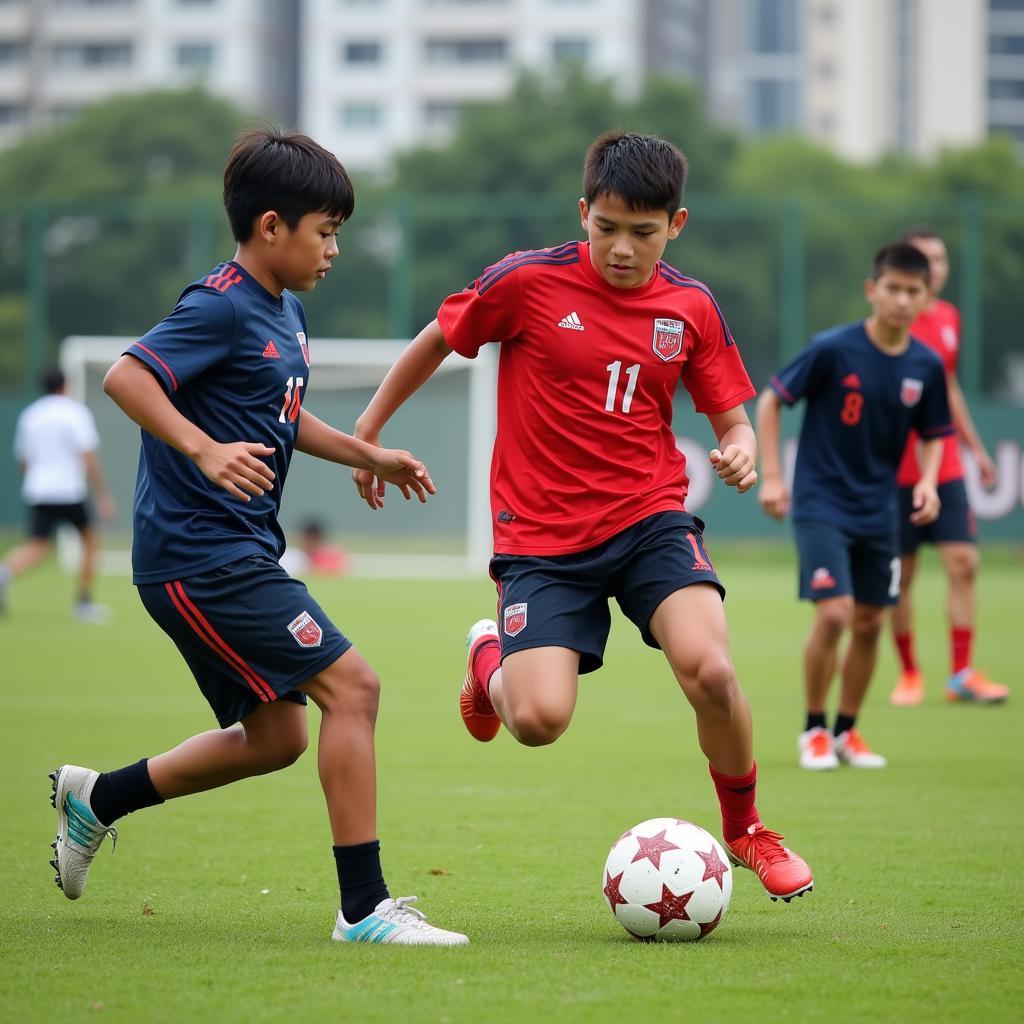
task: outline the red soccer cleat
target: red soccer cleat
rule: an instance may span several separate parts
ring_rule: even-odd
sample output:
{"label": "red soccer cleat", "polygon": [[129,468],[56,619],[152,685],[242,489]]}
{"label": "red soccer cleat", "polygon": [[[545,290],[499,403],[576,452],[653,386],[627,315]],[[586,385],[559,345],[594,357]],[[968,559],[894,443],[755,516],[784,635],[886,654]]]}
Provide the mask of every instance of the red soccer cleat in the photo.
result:
{"label": "red soccer cleat", "polygon": [[813,879],[810,868],[803,859],[782,845],[782,835],[766,829],[761,823],[749,827],[746,834],[730,842],[725,842],[727,854],[732,864],[737,867],[744,867],[755,872],[773,901],[781,899],[787,903],[793,898],[813,889]]}
{"label": "red soccer cleat", "polygon": [[924,699],[924,683],[922,675],[918,669],[902,672],[890,696],[890,703],[895,706],[912,706],[920,704]]}
{"label": "red soccer cleat", "polygon": [[466,675],[460,693],[460,712],[467,729],[474,738],[483,742],[491,741],[500,729],[501,721],[488,696],[484,685],[485,681],[477,678],[474,668],[478,652],[485,644],[494,644],[501,648],[496,621],[485,619],[473,624],[467,636],[467,664]]}

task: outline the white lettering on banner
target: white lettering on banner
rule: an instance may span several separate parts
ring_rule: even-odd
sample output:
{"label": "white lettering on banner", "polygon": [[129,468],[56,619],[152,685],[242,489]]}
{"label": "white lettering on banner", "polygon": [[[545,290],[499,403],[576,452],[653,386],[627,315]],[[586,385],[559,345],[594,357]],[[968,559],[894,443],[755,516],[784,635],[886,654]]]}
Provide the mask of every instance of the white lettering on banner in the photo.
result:
{"label": "white lettering on banner", "polygon": [[[967,449],[961,448],[965,477],[965,484],[971,509],[980,520],[997,520],[1012,515],[1024,505],[1024,448],[1016,440],[1000,440],[994,448],[994,458],[998,473],[998,482],[994,488],[986,489],[982,486],[976,460]],[[700,442],[692,438],[676,436],[676,446],[686,457],[686,471],[690,481],[686,504],[688,511],[697,512],[710,501],[717,477],[708,459],[708,449]],[[797,450],[797,440],[791,437],[782,443],[783,474],[788,488],[792,489]]]}
{"label": "white lettering on banner", "polygon": [[982,486],[977,463],[972,453],[961,447],[961,453],[965,474],[964,478],[970,507],[979,519],[991,520],[999,519],[1012,514],[1018,504],[1024,504],[1024,458],[1020,444],[1015,441],[1005,440],[996,443],[994,460],[997,466],[998,480],[994,489],[987,490]]}

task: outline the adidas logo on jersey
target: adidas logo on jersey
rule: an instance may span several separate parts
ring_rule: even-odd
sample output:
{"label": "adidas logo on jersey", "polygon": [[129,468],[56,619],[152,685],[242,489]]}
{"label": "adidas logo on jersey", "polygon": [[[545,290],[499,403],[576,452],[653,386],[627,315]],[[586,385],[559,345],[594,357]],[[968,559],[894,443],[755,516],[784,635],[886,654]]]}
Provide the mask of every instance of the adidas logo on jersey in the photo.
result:
{"label": "adidas logo on jersey", "polygon": [[577,313],[573,311],[559,321],[558,326],[561,328],[583,331],[585,328],[580,319]]}
{"label": "adidas logo on jersey", "polygon": [[269,340],[262,354],[264,358],[273,359],[280,359],[281,357],[279,352],[273,340]]}
{"label": "adidas logo on jersey", "polygon": [[844,388],[861,389],[862,387],[859,377],[856,373],[851,373],[842,379],[841,384]]}

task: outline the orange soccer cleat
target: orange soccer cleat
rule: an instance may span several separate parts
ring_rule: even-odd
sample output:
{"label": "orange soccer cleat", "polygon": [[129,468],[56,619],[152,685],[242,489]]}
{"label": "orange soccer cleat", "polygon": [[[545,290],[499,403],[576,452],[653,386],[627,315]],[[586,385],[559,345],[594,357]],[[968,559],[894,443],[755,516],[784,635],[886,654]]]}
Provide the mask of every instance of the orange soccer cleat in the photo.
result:
{"label": "orange soccer cleat", "polygon": [[947,683],[946,690],[947,700],[955,702],[971,702],[983,704],[1002,703],[1008,699],[1010,692],[1009,687],[991,682],[983,673],[970,668],[966,668],[951,676]]}
{"label": "orange soccer cleat", "polygon": [[804,860],[782,845],[783,836],[767,829],[759,823],[748,827],[747,833],[730,842],[726,840],[725,845],[729,859],[734,866],[747,868],[755,872],[773,901],[780,899],[788,903],[793,897],[801,896],[813,888],[813,877],[810,869]]}
{"label": "orange soccer cleat", "polygon": [[460,693],[460,712],[467,729],[474,738],[483,742],[493,740],[500,728],[501,722],[488,696],[484,685],[486,681],[478,678],[474,669],[478,653],[485,644],[493,644],[501,648],[496,622],[484,619],[477,622],[471,627],[467,637],[467,665],[465,678]]}
{"label": "orange soccer cleat", "polygon": [[924,682],[921,672],[917,669],[903,671],[890,695],[890,703],[895,706],[911,706],[920,704],[924,699]]}

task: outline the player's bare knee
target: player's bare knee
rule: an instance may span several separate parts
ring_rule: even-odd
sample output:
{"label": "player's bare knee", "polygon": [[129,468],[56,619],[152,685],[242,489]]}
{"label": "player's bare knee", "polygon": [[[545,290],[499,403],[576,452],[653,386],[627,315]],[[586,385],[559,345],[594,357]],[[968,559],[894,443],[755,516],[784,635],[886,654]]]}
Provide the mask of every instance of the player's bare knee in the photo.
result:
{"label": "player's bare knee", "polygon": [[536,705],[532,706],[515,710],[507,715],[507,726],[519,743],[532,747],[545,746],[554,742],[565,732],[570,720],[557,709]]}
{"label": "player's bare knee", "polygon": [[816,608],[816,619],[815,628],[827,643],[837,643],[853,617],[853,601],[846,599],[836,599],[818,604]]}
{"label": "player's bare knee", "polygon": [[699,665],[694,680],[694,702],[699,704],[702,708],[729,715],[739,694],[739,689],[734,668],[728,657],[723,654],[717,653],[703,659]]}
{"label": "player's bare knee", "polygon": [[971,548],[965,551],[958,552],[947,561],[947,569],[951,584],[955,587],[967,587],[973,585],[976,579],[980,561],[976,549]]}
{"label": "player's bare knee", "polygon": [[881,633],[884,622],[885,610],[881,608],[872,608],[870,609],[859,609],[853,618],[852,627],[853,634],[861,641],[876,642]]}
{"label": "player's bare knee", "polygon": [[379,707],[381,683],[378,675],[361,657],[349,659],[344,656],[320,674],[307,690],[323,713],[357,714],[372,721],[376,720]]}

